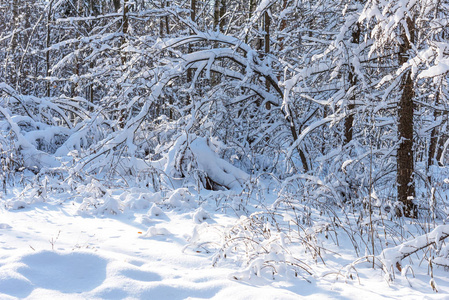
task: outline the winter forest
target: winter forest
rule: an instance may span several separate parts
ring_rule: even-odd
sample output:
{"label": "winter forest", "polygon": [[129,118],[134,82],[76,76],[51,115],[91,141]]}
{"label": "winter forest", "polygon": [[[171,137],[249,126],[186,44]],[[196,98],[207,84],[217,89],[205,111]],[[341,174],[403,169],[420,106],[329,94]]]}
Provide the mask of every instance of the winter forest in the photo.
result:
{"label": "winter forest", "polygon": [[316,299],[405,298],[444,298],[449,292],[449,155],[449,0],[0,0],[0,298],[151,299],[292,299],[305,298]]}

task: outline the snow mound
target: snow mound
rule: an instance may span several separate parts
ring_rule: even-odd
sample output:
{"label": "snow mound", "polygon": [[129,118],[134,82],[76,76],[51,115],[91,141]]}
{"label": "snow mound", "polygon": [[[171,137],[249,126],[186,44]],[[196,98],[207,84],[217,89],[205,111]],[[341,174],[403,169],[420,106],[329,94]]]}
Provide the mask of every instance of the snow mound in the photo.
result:
{"label": "snow mound", "polygon": [[193,217],[194,222],[198,224],[205,222],[208,219],[210,219],[210,216],[207,211],[206,211],[201,207],[194,212]]}
{"label": "snow mound", "polygon": [[19,199],[13,199],[6,202],[5,207],[12,210],[17,210],[26,208],[28,204],[24,201]]}
{"label": "snow mound", "polygon": [[147,232],[142,235],[142,238],[151,238],[155,236],[162,235],[168,235],[172,234],[167,230],[168,229],[155,227],[151,227],[149,228],[148,228]]}
{"label": "snow mound", "polygon": [[11,226],[5,223],[0,223],[0,229],[8,229],[13,228]]}
{"label": "snow mound", "polygon": [[194,198],[187,188],[179,188],[172,192],[167,201],[167,203],[173,207],[178,208],[195,208],[196,206],[196,202],[195,204]]}
{"label": "snow mound", "polygon": [[103,283],[106,277],[107,260],[98,255],[86,252],[81,252],[61,253],[50,251],[40,251],[35,253],[29,254],[18,258],[15,263],[8,264],[0,268],[0,293],[20,298],[29,296],[34,287],[49,290],[54,290],[64,293],[83,293],[94,289]]}
{"label": "snow mound", "polygon": [[148,214],[149,216],[154,217],[163,217],[167,216],[165,214],[157,205],[153,203],[152,207],[149,209]]}
{"label": "snow mound", "polygon": [[121,200],[124,200],[124,205],[131,210],[133,210],[148,209],[152,203],[159,201],[160,201],[160,194],[156,194],[149,192],[145,191],[147,192],[130,193],[124,192],[120,197]]}

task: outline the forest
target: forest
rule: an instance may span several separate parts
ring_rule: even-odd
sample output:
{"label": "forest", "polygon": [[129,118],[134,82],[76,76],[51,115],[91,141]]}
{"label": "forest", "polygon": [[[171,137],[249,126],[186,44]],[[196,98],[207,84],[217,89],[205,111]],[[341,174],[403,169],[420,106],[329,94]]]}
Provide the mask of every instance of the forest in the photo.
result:
{"label": "forest", "polygon": [[[402,285],[429,295],[448,292],[449,242],[449,108],[449,0],[14,0],[0,1],[0,229],[10,230],[16,216],[49,207],[74,207],[73,215],[104,222],[108,219],[132,218],[145,241],[169,235],[180,226],[188,226],[192,233],[183,246],[183,254],[203,256],[213,268],[226,266],[236,272],[230,280],[243,281],[255,277],[271,283],[280,279],[309,285],[321,280],[344,281],[348,286],[376,279],[389,286]],[[0,282],[0,294],[21,298],[27,295],[4,288]],[[350,258],[334,258],[341,250],[352,254]],[[174,225],[186,215],[191,225]],[[82,294],[90,297],[109,298],[106,294]],[[143,300],[144,294],[127,294]]]}

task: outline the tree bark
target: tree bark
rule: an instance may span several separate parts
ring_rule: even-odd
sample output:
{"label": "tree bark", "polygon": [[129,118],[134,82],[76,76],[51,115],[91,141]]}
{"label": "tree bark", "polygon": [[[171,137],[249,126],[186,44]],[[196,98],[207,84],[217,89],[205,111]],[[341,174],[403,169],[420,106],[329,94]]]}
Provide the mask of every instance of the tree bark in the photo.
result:
{"label": "tree bark", "polygon": [[[80,61],[79,61],[81,57],[77,53],[74,57],[73,69],[73,73],[79,78],[80,72]],[[71,91],[71,97],[75,97],[78,96],[78,81],[74,82],[72,82]],[[80,16],[81,14],[81,0],[77,0],[76,9],[76,16]],[[80,35],[79,31],[75,29],[75,38],[78,39]],[[79,24],[77,21],[77,26],[79,26]],[[93,108],[91,107],[88,109],[90,110]]]}
{"label": "tree bark", "polygon": [[[345,126],[344,134],[344,138],[343,145],[347,144],[352,140],[353,136],[353,129],[354,115],[350,113],[345,119],[344,128]],[[360,24],[356,22],[356,28],[352,32],[352,36],[351,43],[355,45],[360,43],[360,39],[361,31]],[[349,82],[351,88],[355,88],[357,84],[357,77],[354,71],[354,67],[350,65],[350,69],[348,77]],[[349,100],[348,109],[349,111],[355,108],[355,95],[353,90],[352,94]]]}
{"label": "tree bark", "polygon": [[120,2],[122,1],[118,0],[113,0],[113,3],[115,11],[118,12],[121,6]]}
{"label": "tree bark", "polygon": [[[160,18],[160,36],[163,37],[164,35],[164,27],[167,35],[170,33],[169,30],[168,16],[165,16]],[[161,3],[161,7],[162,9],[166,7],[166,5],[165,0],[162,0]]]}
{"label": "tree bark", "polygon": [[214,5],[214,30],[216,30],[220,32],[223,32],[225,23],[225,18],[224,18],[226,11],[226,0],[215,0]]}
{"label": "tree bark", "polygon": [[[197,0],[190,0],[190,18],[193,24],[194,23],[196,22],[196,8]],[[192,82],[193,78],[193,72],[191,68],[190,67],[187,71],[187,82]],[[186,105],[189,105],[191,102],[191,100],[189,96],[187,96],[186,99]],[[188,49],[188,53],[191,53],[192,51],[192,47],[190,43],[189,44]],[[191,30],[190,35],[192,35],[195,33],[192,31]]]}
{"label": "tree bark", "polygon": [[[122,26],[122,47],[124,43],[125,45],[126,39],[125,35],[126,36],[128,32],[129,24],[128,12],[129,8],[128,5],[128,0],[124,0],[123,3],[123,7]],[[122,54],[122,64],[125,64],[126,62],[126,56],[123,52]]]}
{"label": "tree bark", "polygon": [[[414,87],[411,75],[411,71],[407,70],[403,75],[401,84],[402,92],[398,107],[398,131],[399,147],[397,151],[397,189],[398,199],[402,204],[403,211],[398,213],[398,215],[408,217],[417,217],[417,208],[413,201],[415,196],[414,173],[413,140],[414,131],[413,122],[414,106],[413,108]],[[403,42],[399,48],[399,61],[400,65],[404,64],[408,59],[408,52],[411,48],[414,38],[414,23],[408,16],[406,21],[410,36],[410,41],[407,37],[404,28],[401,37]]]}
{"label": "tree bark", "polygon": [[220,14],[219,28],[220,32],[224,32],[225,28],[224,28],[226,23],[225,22],[225,16],[227,9],[227,7],[226,0],[220,0],[220,5],[219,16]]}
{"label": "tree bark", "polygon": [[11,86],[15,86],[18,81],[16,80],[17,72],[13,69],[14,63],[11,63],[11,67],[9,67],[10,61],[14,62],[15,53],[18,43],[17,30],[18,32],[18,21],[19,11],[18,0],[12,0],[12,18],[11,23],[12,34],[9,46],[8,53],[5,59],[4,68],[4,77],[8,82]]}
{"label": "tree bark", "polygon": [[443,158],[444,152],[444,145],[447,140],[449,137],[447,133],[448,132],[447,128],[448,118],[447,113],[445,113],[445,116],[446,130],[444,130],[440,131],[440,134],[438,142],[436,159],[438,160],[438,164],[441,166],[443,166],[445,162],[444,161],[444,156]]}
{"label": "tree bark", "polygon": [[219,27],[220,19],[220,0],[215,0],[214,3],[214,11],[213,26],[214,26],[213,30],[220,31]]}
{"label": "tree bark", "polygon": [[[435,164],[435,156],[437,151],[438,141],[438,134],[439,132],[438,127],[434,127],[431,132],[430,139],[430,141],[428,153],[427,168],[428,178],[429,183],[433,182],[432,181],[432,177],[429,173],[430,169],[431,166]],[[438,105],[440,96],[440,91],[438,91],[436,95],[436,99],[435,104]],[[435,110],[434,113],[434,120],[438,120],[437,119],[441,113]]]}
{"label": "tree bark", "polygon": [[[249,7],[248,20],[252,20],[251,19],[253,15],[253,13],[256,7],[256,0],[249,0]],[[247,45],[248,41],[248,34],[246,34],[245,37],[245,42]]]}
{"label": "tree bark", "polygon": [[[279,31],[282,34],[282,31],[286,29],[287,25],[287,21],[284,15],[284,17],[281,21]],[[278,37],[279,45],[279,49],[281,52],[284,48],[284,37],[282,36],[279,39]],[[282,8],[284,11],[287,7],[287,0],[283,0]]]}
{"label": "tree bark", "polygon": [[[226,12],[226,0],[215,0],[214,5],[214,30],[215,30],[222,33],[224,30],[224,16]],[[211,74],[211,85],[214,86],[218,85],[221,81],[220,75],[213,73],[215,74]],[[218,43],[214,43],[213,48],[217,48],[219,46]]]}
{"label": "tree bark", "polygon": [[[271,19],[268,10],[266,10],[264,14],[264,51],[267,57],[270,52],[270,31]],[[269,93],[270,89],[270,84],[266,79],[266,89]],[[268,102],[266,102],[266,109],[269,110],[271,109],[271,104]]]}
{"label": "tree bark", "polygon": [[51,87],[51,83],[48,77],[50,76],[50,51],[49,49],[51,41],[51,14],[53,1],[54,0],[50,1],[48,13],[47,18],[47,22],[46,43],[46,49],[47,47],[46,54],[46,75],[47,79],[46,90],[46,96],[50,98],[51,93],[50,89]]}

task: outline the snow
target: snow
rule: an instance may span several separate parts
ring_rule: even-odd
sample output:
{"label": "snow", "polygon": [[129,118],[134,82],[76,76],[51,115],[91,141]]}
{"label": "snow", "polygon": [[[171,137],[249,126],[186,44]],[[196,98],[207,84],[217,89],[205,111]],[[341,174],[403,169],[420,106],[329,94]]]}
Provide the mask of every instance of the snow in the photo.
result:
{"label": "snow", "polygon": [[[398,263],[401,263],[402,259],[424,248],[428,245],[435,244],[436,249],[441,249],[441,245],[442,241],[449,236],[449,225],[440,225],[428,234],[422,235],[415,238],[405,243],[399,245],[395,247],[386,249],[380,254],[379,259],[384,263],[385,267],[389,270]],[[441,258],[438,259],[441,261]]]}
{"label": "snow", "polygon": [[438,65],[433,66],[426,70],[420,73],[419,78],[434,77],[442,75],[449,72],[449,59],[442,59],[436,64]]}
{"label": "snow", "polygon": [[[449,169],[446,164],[449,139],[444,140],[447,129],[447,77],[449,69],[447,34],[447,5],[417,0],[325,2],[260,0],[253,10],[230,3],[237,9],[222,16],[230,23],[223,32],[209,26],[212,6],[202,1],[195,21],[188,1],[163,8],[145,10],[135,5],[130,10],[94,5],[77,15],[63,0],[34,7],[16,3],[27,10],[15,17],[15,10],[0,11],[7,27],[3,37],[5,75],[0,84],[0,293],[0,299],[230,299],[449,299],[449,246],[448,203]],[[414,201],[420,209],[416,220],[398,216],[396,185],[397,163],[397,103],[402,89],[401,82],[408,69],[414,82],[416,152]],[[397,51],[408,47],[407,61],[398,65]],[[435,136],[439,138],[435,159],[429,158]],[[269,39],[270,51],[263,51],[261,36]],[[347,141],[348,126],[352,121],[352,141]],[[417,26],[408,28],[410,16]],[[47,44],[43,49],[41,38],[47,36]],[[38,63],[44,53],[51,55]]]}
{"label": "snow", "polygon": [[18,124],[14,122],[7,109],[0,106],[0,112],[6,119],[10,126],[12,131],[14,132],[18,139],[17,146],[23,148],[22,152],[26,158],[24,161],[24,166],[31,168],[37,167],[40,168],[44,166],[50,166],[54,167],[59,166],[58,161],[48,154],[42,151],[37,150],[35,146],[26,139],[22,134]]}
{"label": "snow", "polygon": [[[343,241],[339,252],[325,254],[326,266],[309,263],[315,274],[303,278],[289,275],[288,270],[278,264],[278,274],[274,279],[266,275],[265,262],[272,260],[291,260],[293,256],[282,251],[288,241],[284,234],[276,235],[262,244],[271,251],[252,261],[248,266],[222,261],[213,265],[215,255],[203,240],[219,244],[225,229],[236,224],[243,224],[250,219],[217,210],[215,203],[203,203],[199,207],[183,205],[169,208],[176,200],[182,203],[198,203],[199,199],[183,187],[164,197],[159,194],[132,188],[128,192],[118,189],[105,189],[104,203],[115,203],[111,207],[118,210],[116,214],[100,208],[95,212],[81,212],[79,207],[83,205],[84,200],[78,201],[71,193],[48,197],[45,202],[22,201],[13,194],[4,197],[11,202],[23,202],[24,208],[0,206],[0,299],[210,299],[358,299],[365,297],[372,299],[424,299],[444,299],[449,291],[449,280],[443,276],[434,277],[440,293],[432,293],[424,272],[415,267],[405,272],[393,285],[382,279],[382,270],[356,266],[351,262],[357,259],[347,245]],[[133,199],[146,199],[152,206],[125,206]],[[436,229],[429,237],[438,239],[447,229],[447,225]],[[314,230],[323,231],[327,224],[317,222]],[[294,223],[292,215],[284,214],[283,218]],[[265,230],[276,231],[268,225]],[[411,270],[417,275],[414,279],[411,275]],[[425,238],[417,238],[420,244]],[[209,196],[205,191],[201,197]],[[442,258],[434,262],[445,262]],[[359,276],[361,280],[350,280]],[[345,275],[345,279],[337,274]]]}
{"label": "snow", "polygon": [[249,175],[235,167],[231,164],[220,158],[211,150],[207,144],[207,141],[203,138],[198,137],[198,138],[191,142],[190,147],[196,158],[200,168],[205,171],[214,182],[232,189],[238,189],[245,181],[249,179]]}

